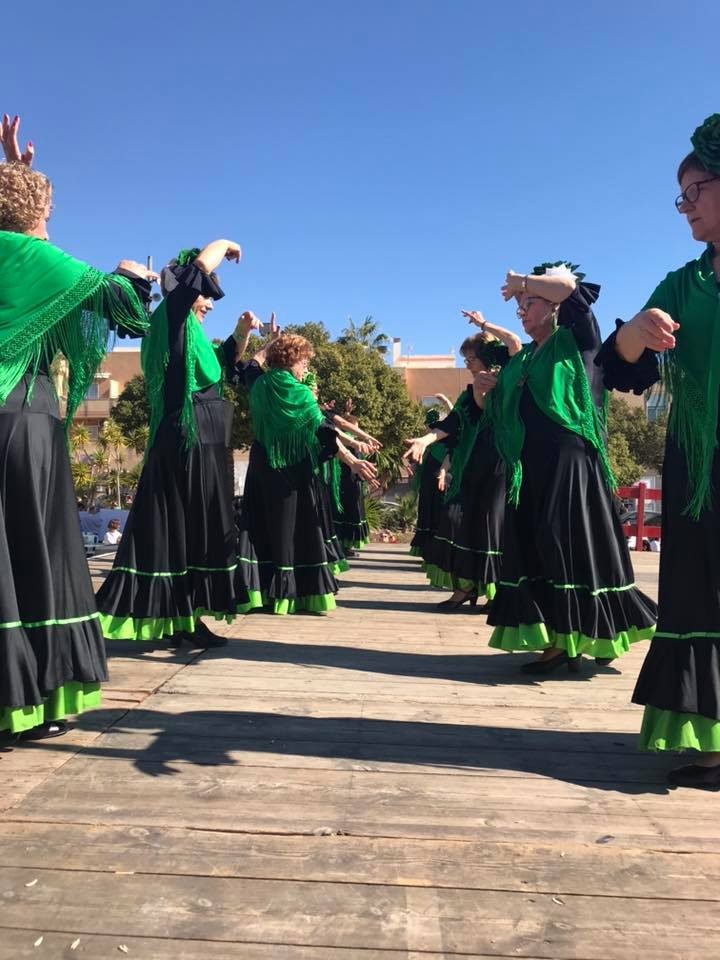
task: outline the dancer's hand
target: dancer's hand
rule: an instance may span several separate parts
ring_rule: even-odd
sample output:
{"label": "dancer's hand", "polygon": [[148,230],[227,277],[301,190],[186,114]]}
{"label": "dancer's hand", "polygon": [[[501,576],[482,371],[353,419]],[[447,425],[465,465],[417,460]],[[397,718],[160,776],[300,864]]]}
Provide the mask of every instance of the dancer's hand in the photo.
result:
{"label": "dancer's hand", "polygon": [[483,315],[480,311],[471,311],[461,310],[461,314],[468,319],[469,323],[479,327],[482,330],[484,330],[486,321]]}
{"label": "dancer's hand", "polygon": [[641,312],[621,327],[615,341],[622,356],[641,353],[646,348],[656,352],[663,352],[668,349],[674,348],[676,341],[674,334],[680,327],[669,314],[655,307]]}
{"label": "dancer's hand", "polygon": [[373,447],[369,444],[361,440],[355,440],[354,445],[356,451],[364,456],[371,456],[375,451]]}
{"label": "dancer's hand", "polygon": [[238,319],[235,332],[243,336],[250,333],[251,330],[259,330],[262,324],[255,314],[251,311],[245,311]]}
{"label": "dancer's hand", "polygon": [[408,447],[404,454],[402,459],[419,464],[422,460],[426,449],[430,442],[424,438],[414,438],[412,439],[406,439],[403,441]]}
{"label": "dancer's hand", "polygon": [[150,269],[145,265],[139,262],[132,260],[124,259],[119,262],[116,271],[122,270],[144,280],[155,282],[159,280],[159,275]]}
{"label": "dancer's hand", "polygon": [[515,272],[510,269],[507,273],[505,282],[501,288],[501,294],[506,302],[522,293],[526,282],[526,276]]}
{"label": "dancer's hand", "polygon": [[0,131],[0,139],[7,162],[19,162],[31,167],[34,157],[34,144],[28,140],[25,150],[21,152],[18,139],[18,132],[20,124],[20,118],[17,114],[11,121],[8,114],[4,114]]}
{"label": "dancer's hand", "polygon": [[237,243],[230,241],[226,241],[227,244],[227,248],[224,255],[224,259],[238,263],[240,262],[242,255],[241,247]]}
{"label": "dancer's hand", "polygon": [[478,372],[473,376],[474,388],[480,395],[484,396],[497,386],[498,376],[490,372],[486,372]]}
{"label": "dancer's hand", "polygon": [[438,474],[437,481],[438,490],[443,493],[449,488],[452,476],[448,471],[443,468],[442,467]]}
{"label": "dancer's hand", "polygon": [[377,479],[377,467],[368,461],[355,459],[350,465],[351,472],[363,480],[367,482],[371,489],[378,489],[380,485]]}

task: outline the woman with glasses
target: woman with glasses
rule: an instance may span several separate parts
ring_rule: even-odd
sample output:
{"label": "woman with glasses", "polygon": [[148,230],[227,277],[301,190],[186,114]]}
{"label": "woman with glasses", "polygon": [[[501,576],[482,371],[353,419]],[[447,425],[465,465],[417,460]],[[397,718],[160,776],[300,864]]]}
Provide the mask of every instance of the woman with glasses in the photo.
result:
{"label": "woman with glasses", "polygon": [[541,657],[521,667],[526,674],[545,674],[565,664],[576,672],[583,653],[605,663],[627,652],[633,642],[652,637],[656,614],[655,604],[635,587],[629,553],[613,500],[614,482],[607,457],[604,410],[606,397],[601,372],[593,362],[601,342],[592,308],[601,288],[585,281],[572,264],[541,264],[527,277],[510,271],[501,292],[506,300],[516,296],[523,327],[533,340],[511,359],[499,378],[490,372],[476,375],[476,388],[486,394],[487,413],[507,475],[508,492],[500,580],[488,621],[495,628],[489,645],[503,650],[540,651]]}
{"label": "woman with glasses", "polygon": [[[479,596],[493,597],[500,567],[502,528],[504,510],[505,472],[497,453],[485,415],[477,401],[474,381],[463,392],[448,416],[433,425],[432,430],[424,436],[410,441],[408,457],[420,462],[426,449],[441,440],[451,440],[450,467],[443,485],[444,503],[436,529],[427,538],[424,549],[425,571],[433,586],[453,590],[452,596],[436,605],[438,612],[451,613],[459,611],[466,602],[475,607]],[[465,339],[460,348],[468,371],[474,376],[480,372],[499,371],[521,348],[520,340],[515,334],[488,323],[479,312],[463,311],[464,315],[483,331]]]}
{"label": "woman with glasses", "polygon": [[638,394],[659,380],[672,399],[663,471],[663,536],[660,567],[658,627],[632,695],[635,702],[645,706],[640,746],[649,750],[695,750],[695,762],[672,771],[667,778],[674,785],[711,789],[720,789],[720,466],[718,455],[718,397],[720,389],[720,113],[707,119],[691,137],[693,151],[682,160],[677,174],[681,192],[676,201],[677,210],[686,217],[693,238],[706,246],[700,256],[670,274],[660,283],[640,312],[611,336],[598,356],[608,387]]}

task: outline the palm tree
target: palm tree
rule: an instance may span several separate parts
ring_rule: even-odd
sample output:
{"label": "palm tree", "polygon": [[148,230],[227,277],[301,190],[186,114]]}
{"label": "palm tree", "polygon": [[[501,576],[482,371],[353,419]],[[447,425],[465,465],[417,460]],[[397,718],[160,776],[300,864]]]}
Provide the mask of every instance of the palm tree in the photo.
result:
{"label": "palm tree", "polygon": [[355,324],[352,318],[348,318],[348,326],[344,328],[337,342],[344,344],[358,343],[365,348],[383,355],[387,353],[389,341],[389,336],[379,331],[379,327],[370,314],[359,325]]}
{"label": "palm tree", "polygon": [[70,444],[70,448],[75,457],[78,463],[87,456],[87,448],[91,440],[89,430],[84,426],[77,424],[72,426],[69,440]]}
{"label": "palm tree", "polygon": [[145,453],[149,437],[149,426],[145,425],[134,428],[126,438],[128,445],[136,454],[141,455]]}
{"label": "palm tree", "polygon": [[113,465],[115,475],[116,503],[117,508],[121,508],[121,474],[125,462],[123,452],[127,447],[127,442],[118,424],[111,420],[107,420],[103,425],[99,435],[99,441],[100,449],[104,449],[109,452],[107,456],[107,466]]}

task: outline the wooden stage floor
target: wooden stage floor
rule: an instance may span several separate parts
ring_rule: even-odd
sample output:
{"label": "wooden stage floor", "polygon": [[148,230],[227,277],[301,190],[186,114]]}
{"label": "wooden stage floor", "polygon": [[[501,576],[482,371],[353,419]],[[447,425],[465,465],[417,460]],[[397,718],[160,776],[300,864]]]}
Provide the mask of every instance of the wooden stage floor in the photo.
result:
{"label": "wooden stage floor", "polygon": [[[225,649],[177,655],[164,647],[111,645],[111,675],[102,709],[79,718],[67,737],[0,752],[0,959],[100,960],[126,955],[132,960],[432,960],[454,957],[541,960],[716,960],[720,955],[720,798],[716,794],[665,788],[664,775],[678,757],[642,755],[635,750],[641,710],[628,702],[645,646],[602,670],[586,659],[579,677],[563,673],[536,682],[517,673],[525,657],[489,651],[483,614],[439,615],[432,608],[442,595],[428,589],[417,563],[401,547],[372,545],[343,577],[339,609],[329,617],[249,615],[217,630],[232,639]],[[657,555],[636,555],[638,580],[654,596]]]}

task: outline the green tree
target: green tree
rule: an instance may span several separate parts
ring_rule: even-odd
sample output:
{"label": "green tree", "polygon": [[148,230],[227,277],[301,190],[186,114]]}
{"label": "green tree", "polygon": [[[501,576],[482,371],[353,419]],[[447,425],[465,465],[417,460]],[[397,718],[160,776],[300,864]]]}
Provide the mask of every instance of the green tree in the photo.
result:
{"label": "green tree", "polygon": [[[652,423],[648,422],[645,412],[641,407],[631,407],[619,396],[611,394],[608,413],[608,433],[612,461],[613,449],[617,457],[624,465],[621,472],[625,475],[635,473],[634,479],[623,484],[636,482],[645,471],[661,471],[663,462],[666,428],[666,419],[662,417]],[[626,444],[621,444],[618,438],[622,438]]]}
{"label": "green tree", "polygon": [[121,476],[125,462],[124,452],[128,445],[122,430],[117,422],[110,419],[103,424],[100,431],[98,440],[100,448],[106,451],[108,462],[108,468],[112,473],[115,486],[116,505],[119,509],[122,505],[121,486]]}
{"label": "green tree", "polygon": [[619,486],[631,486],[639,480],[643,473],[643,467],[633,459],[627,439],[621,432],[614,432],[609,435],[608,444],[608,452],[611,465]]}
{"label": "green tree", "polygon": [[140,374],[128,381],[111,412],[110,417],[120,428],[124,437],[132,443],[132,439],[138,429],[148,426],[150,415],[149,406],[145,392],[144,377]]}

